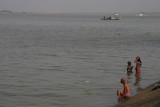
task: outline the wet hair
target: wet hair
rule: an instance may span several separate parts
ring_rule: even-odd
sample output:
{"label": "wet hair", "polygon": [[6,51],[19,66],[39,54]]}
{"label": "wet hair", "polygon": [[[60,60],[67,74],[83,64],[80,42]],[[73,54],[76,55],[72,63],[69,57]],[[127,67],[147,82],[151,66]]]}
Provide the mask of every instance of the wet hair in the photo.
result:
{"label": "wet hair", "polygon": [[142,64],[142,62],[139,56],[136,57],[136,58],[139,63],[140,61],[141,66]]}
{"label": "wet hair", "polygon": [[131,65],[131,63],[132,62],[128,61],[128,65]]}
{"label": "wet hair", "polygon": [[125,78],[121,78],[121,83],[125,83],[126,81],[126,79]]}

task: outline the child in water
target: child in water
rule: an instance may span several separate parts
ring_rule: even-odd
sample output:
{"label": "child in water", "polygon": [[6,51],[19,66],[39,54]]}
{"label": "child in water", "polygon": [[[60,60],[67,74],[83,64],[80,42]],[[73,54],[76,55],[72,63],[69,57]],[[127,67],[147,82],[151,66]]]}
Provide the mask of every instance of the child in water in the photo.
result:
{"label": "child in water", "polygon": [[133,72],[132,69],[133,71],[133,66],[132,66],[130,61],[128,61],[127,72],[128,73],[132,73]]}
{"label": "child in water", "polygon": [[122,83],[124,88],[123,91],[119,89],[117,91],[118,100],[119,102],[126,98],[129,98],[130,96],[130,89],[127,83],[126,84],[126,79],[125,78],[121,78],[121,83]]}
{"label": "child in water", "polygon": [[137,56],[134,62],[136,63],[136,69],[135,67],[136,73],[136,74],[141,72],[140,68],[142,64],[141,60],[139,56]]}

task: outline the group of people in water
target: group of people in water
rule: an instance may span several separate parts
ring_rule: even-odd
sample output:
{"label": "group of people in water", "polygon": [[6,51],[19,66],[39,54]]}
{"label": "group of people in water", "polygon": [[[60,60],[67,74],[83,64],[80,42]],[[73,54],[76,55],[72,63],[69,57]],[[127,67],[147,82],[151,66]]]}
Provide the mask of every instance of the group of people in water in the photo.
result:
{"label": "group of people in water", "polygon": [[[121,80],[120,81],[123,86],[123,90],[118,89],[117,92],[118,100],[119,102],[124,100],[125,99],[130,97],[130,89],[127,83],[125,78],[121,78]],[[135,72],[136,70],[136,75],[139,75],[141,71],[140,69],[142,64],[141,60],[139,56],[138,55],[134,61],[136,63]],[[127,69],[127,73],[132,73],[133,71],[133,67],[130,61],[128,61]]]}

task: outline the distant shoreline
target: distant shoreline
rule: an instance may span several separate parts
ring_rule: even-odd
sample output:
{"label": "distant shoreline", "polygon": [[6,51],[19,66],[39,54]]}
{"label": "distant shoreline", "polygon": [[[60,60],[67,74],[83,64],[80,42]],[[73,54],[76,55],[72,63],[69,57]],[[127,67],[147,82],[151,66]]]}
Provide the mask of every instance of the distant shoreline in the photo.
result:
{"label": "distant shoreline", "polygon": [[[32,14],[43,15],[47,14],[45,15],[103,15],[101,16],[111,15],[112,14],[112,15],[116,13],[92,13],[88,12],[89,13],[85,12],[87,13],[62,13],[64,12],[60,13],[61,12],[57,13],[50,13],[36,12],[14,12],[5,10],[1,10],[0,13],[1,14]],[[139,13],[117,13],[121,16],[138,16]],[[143,13],[144,16],[160,16],[160,12],[154,12],[152,13]]]}

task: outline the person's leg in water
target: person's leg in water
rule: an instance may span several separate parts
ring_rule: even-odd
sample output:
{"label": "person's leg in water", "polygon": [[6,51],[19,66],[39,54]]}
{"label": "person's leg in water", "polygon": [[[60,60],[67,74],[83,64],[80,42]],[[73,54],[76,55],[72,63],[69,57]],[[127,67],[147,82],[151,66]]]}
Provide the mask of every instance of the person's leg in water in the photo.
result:
{"label": "person's leg in water", "polygon": [[121,101],[122,101],[122,96],[123,94],[121,90],[119,89],[117,90],[118,102]]}

